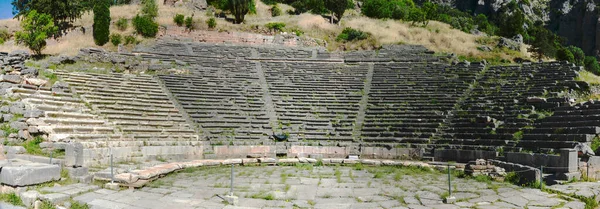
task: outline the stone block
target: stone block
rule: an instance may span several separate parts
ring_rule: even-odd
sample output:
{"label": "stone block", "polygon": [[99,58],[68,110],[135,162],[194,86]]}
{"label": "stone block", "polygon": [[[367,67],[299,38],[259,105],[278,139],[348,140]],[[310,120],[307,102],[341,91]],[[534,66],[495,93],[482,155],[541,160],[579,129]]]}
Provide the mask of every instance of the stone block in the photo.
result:
{"label": "stone block", "polygon": [[14,121],[16,122],[11,122],[10,125],[11,128],[19,130],[24,130],[28,129],[28,126],[26,122],[20,122]]}
{"label": "stone block", "polygon": [[38,198],[40,195],[41,194],[37,191],[35,190],[32,190],[21,193],[20,192],[20,197],[24,205],[28,208],[33,207],[35,202]]}
{"label": "stone block", "polygon": [[59,193],[51,193],[49,194],[44,194],[40,196],[40,199],[43,200],[48,201],[54,204],[59,204],[64,202],[70,199],[70,196],[65,194]]}
{"label": "stone block", "polygon": [[20,84],[22,82],[22,78],[18,75],[0,75],[0,82],[7,82],[11,83]]}
{"label": "stone block", "polygon": [[21,146],[7,146],[4,148],[8,154],[22,154],[26,152],[25,148]]}
{"label": "stone block", "polygon": [[84,151],[83,146],[81,143],[75,142],[67,145],[65,151],[65,166],[70,166],[70,167],[74,166],[76,167],[83,166],[84,164]]}
{"label": "stone block", "polygon": [[88,168],[86,167],[66,167],[65,169],[68,171],[69,175],[71,178],[88,175]]}
{"label": "stone block", "polygon": [[566,167],[565,171],[566,173],[577,172],[578,164],[578,159],[577,152],[575,149],[563,148],[564,149],[560,149],[560,157],[561,155],[560,162],[561,162],[560,167]]}
{"label": "stone block", "polygon": [[37,163],[27,163],[29,164],[15,165],[5,165],[0,173],[0,182],[7,185],[16,186],[23,186],[34,185],[60,179],[60,167],[56,165],[52,165]]}
{"label": "stone block", "polygon": [[452,203],[456,202],[456,197],[452,197],[454,196],[450,197],[446,197],[444,200],[444,203],[449,204],[454,204]]}
{"label": "stone block", "polygon": [[118,183],[109,183],[111,182],[107,183],[104,186],[104,188],[112,190],[119,190],[119,188],[120,188]]}
{"label": "stone block", "polygon": [[233,196],[227,195],[223,197],[225,201],[226,201],[230,204],[235,206],[239,205],[239,198],[237,196]]}
{"label": "stone block", "polygon": [[80,183],[89,184],[92,182],[94,176],[92,175],[87,175],[83,176],[79,176],[72,178],[74,179],[78,182]]}

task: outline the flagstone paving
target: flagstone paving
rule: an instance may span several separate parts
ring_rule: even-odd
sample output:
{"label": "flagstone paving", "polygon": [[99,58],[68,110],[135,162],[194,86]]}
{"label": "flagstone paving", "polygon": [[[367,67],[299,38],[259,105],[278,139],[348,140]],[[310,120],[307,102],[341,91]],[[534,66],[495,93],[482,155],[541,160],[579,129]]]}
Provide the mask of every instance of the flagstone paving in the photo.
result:
{"label": "flagstone paving", "polygon": [[86,203],[93,208],[101,209],[106,208],[158,208],[162,209],[189,208],[197,209],[206,208],[222,208],[226,209],[245,208],[454,208],[584,208],[585,204],[578,200],[547,193],[536,189],[520,187],[504,183],[457,178],[452,179],[453,196],[458,200],[453,204],[443,204],[443,197],[447,196],[448,187],[447,176],[443,173],[422,171],[418,169],[383,167],[374,168],[368,167],[323,167],[301,166],[282,167],[272,166],[260,166],[256,167],[235,167],[234,194],[240,198],[237,206],[229,205],[218,196],[229,195],[230,175],[230,167],[216,167],[184,170],[155,181],[141,189],[117,191],[102,189],[76,196],[74,200]]}

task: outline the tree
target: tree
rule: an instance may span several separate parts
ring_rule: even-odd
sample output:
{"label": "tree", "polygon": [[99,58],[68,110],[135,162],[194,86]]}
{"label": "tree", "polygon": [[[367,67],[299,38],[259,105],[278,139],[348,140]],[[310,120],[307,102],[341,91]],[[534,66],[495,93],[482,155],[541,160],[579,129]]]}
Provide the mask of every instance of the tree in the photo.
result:
{"label": "tree", "polygon": [[13,10],[13,14],[17,17],[25,17],[30,12],[34,10],[39,14],[48,14],[53,20],[56,25],[65,28],[67,24],[81,17],[81,16],[87,9],[84,3],[88,1],[76,0],[12,0]]}
{"label": "tree", "polygon": [[132,22],[136,31],[144,37],[155,37],[158,32],[158,25],[153,19],[148,16],[140,16],[138,13],[132,20]]}
{"label": "tree", "polygon": [[498,20],[499,22],[499,26],[500,30],[498,32],[499,35],[510,38],[515,36],[518,34],[524,35],[525,31],[524,27],[525,21],[525,17],[523,13],[519,10],[518,9],[514,11],[513,11],[511,16],[508,12],[502,12],[499,16]]}
{"label": "tree", "polygon": [[409,20],[412,21],[412,25],[416,25],[417,23],[421,23],[426,26],[427,24],[428,26],[428,20],[425,12],[423,11],[419,8],[412,8],[409,15]]}
{"label": "tree", "polygon": [[569,46],[565,48],[570,51],[573,54],[574,58],[574,63],[579,66],[584,66],[584,62],[585,56],[584,52],[579,47],[573,46]]}
{"label": "tree", "polygon": [[111,19],[110,14],[110,4],[108,0],[98,0],[95,4],[93,9],[94,17],[93,30],[93,34],[94,40],[96,45],[101,46],[105,44],[109,41],[110,29],[110,23]]}
{"label": "tree", "polygon": [[430,2],[424,2],[421,8],[422,10],[425,14],[427,19],[430,20],[435,20],[439,18],[438,5]]}
{"label": "tree", "polygon": [[414,1],[410,0],[363,0],[363,6],[362,4],[361,12],[366,16],[374,18],[383,18],[404,19],[408,18],[411,9],[415,7]]}
{"label": "tree", "polygon": [[530,48],[529,46],[528,51],[533,53],[537,59],[541,59],[544,57],[553,57],[556,53],[556,44],[557,38],[555,34],[543,27],[542,23],[540,22],[533,26],[530,30],[531,36],[532,38]]}
{"label": "tree", "polygon": [[566,48],[561,48],[557,51],[556,55],[556,59],[560,61],[567,61],[571,63],[574,63],[575,61],[573,54]]}
{"label": "tree", "polygon": [[345,11],[352,2],[351,0],[324,0],[324,2],[325,8],[332,12],[333,14],[331,17],[331,23],[333,23],[333,17],[334,15],[338,22],[339,23]]}
{"label": "tree", "polygon": [[251,0],[229,0],[229,9],[231,13],[235,16],[235,23],[239,24],[243,22],[245,16],[248,12],[250,7],[250,1],[253,1]]}
{"label": "tree", "polygon": [[46,47],[46,39],[52,34],[56,33],[58,29],[54,24],[54,22],[51,16],[47,14],[39,13],[35,10],[31,10],[25,17],[22,21],[21,24],[23,31],[18,31],[15,35],[15,39],[19,44],[23,43],[31,49],[36,55],[40,55],[42,50]]}
{"label": "tree", "polygon": [[586,70],[593,73],[597,75],[600,75],[600,65],[595,57],[590,56],[586,56],[584,59],[584,65]]}
{"label": "tree", "polygon": [[142,6],[141,11],[142,15],[147,16],[153,19],[157,17],[158,15],[158,5],[157,5],[155,0],[143,0],[142,2]]}

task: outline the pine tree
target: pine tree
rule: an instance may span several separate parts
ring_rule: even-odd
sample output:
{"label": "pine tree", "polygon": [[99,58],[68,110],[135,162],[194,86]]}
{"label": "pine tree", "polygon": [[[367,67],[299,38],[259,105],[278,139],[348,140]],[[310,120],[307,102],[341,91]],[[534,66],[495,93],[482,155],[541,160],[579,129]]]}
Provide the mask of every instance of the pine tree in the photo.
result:
{"label": "pine tree", "polygon": [[94,6],[93,11],[94,14],[93,33],[94,40],[96,45],[101,46],[105,44],[109,41],[110,29],[109,30],[111,20],[110,13],[110,4],[108,0],[98,0]]}

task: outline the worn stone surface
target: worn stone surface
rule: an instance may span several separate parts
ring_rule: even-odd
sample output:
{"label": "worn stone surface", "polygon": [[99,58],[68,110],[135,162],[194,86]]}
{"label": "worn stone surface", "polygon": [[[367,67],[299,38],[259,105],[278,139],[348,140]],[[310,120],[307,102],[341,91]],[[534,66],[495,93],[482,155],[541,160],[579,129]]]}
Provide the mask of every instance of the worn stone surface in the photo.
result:
{"label": "worn stone surface", "polygon": [[11,165],[4,165],[0,174],[0,182],[7,185],[16,186],[24,186],[33,185],[60,179],[60,167],[56,165],[52,165],[39,163],[28,163],[18,164],[16,163]]}

